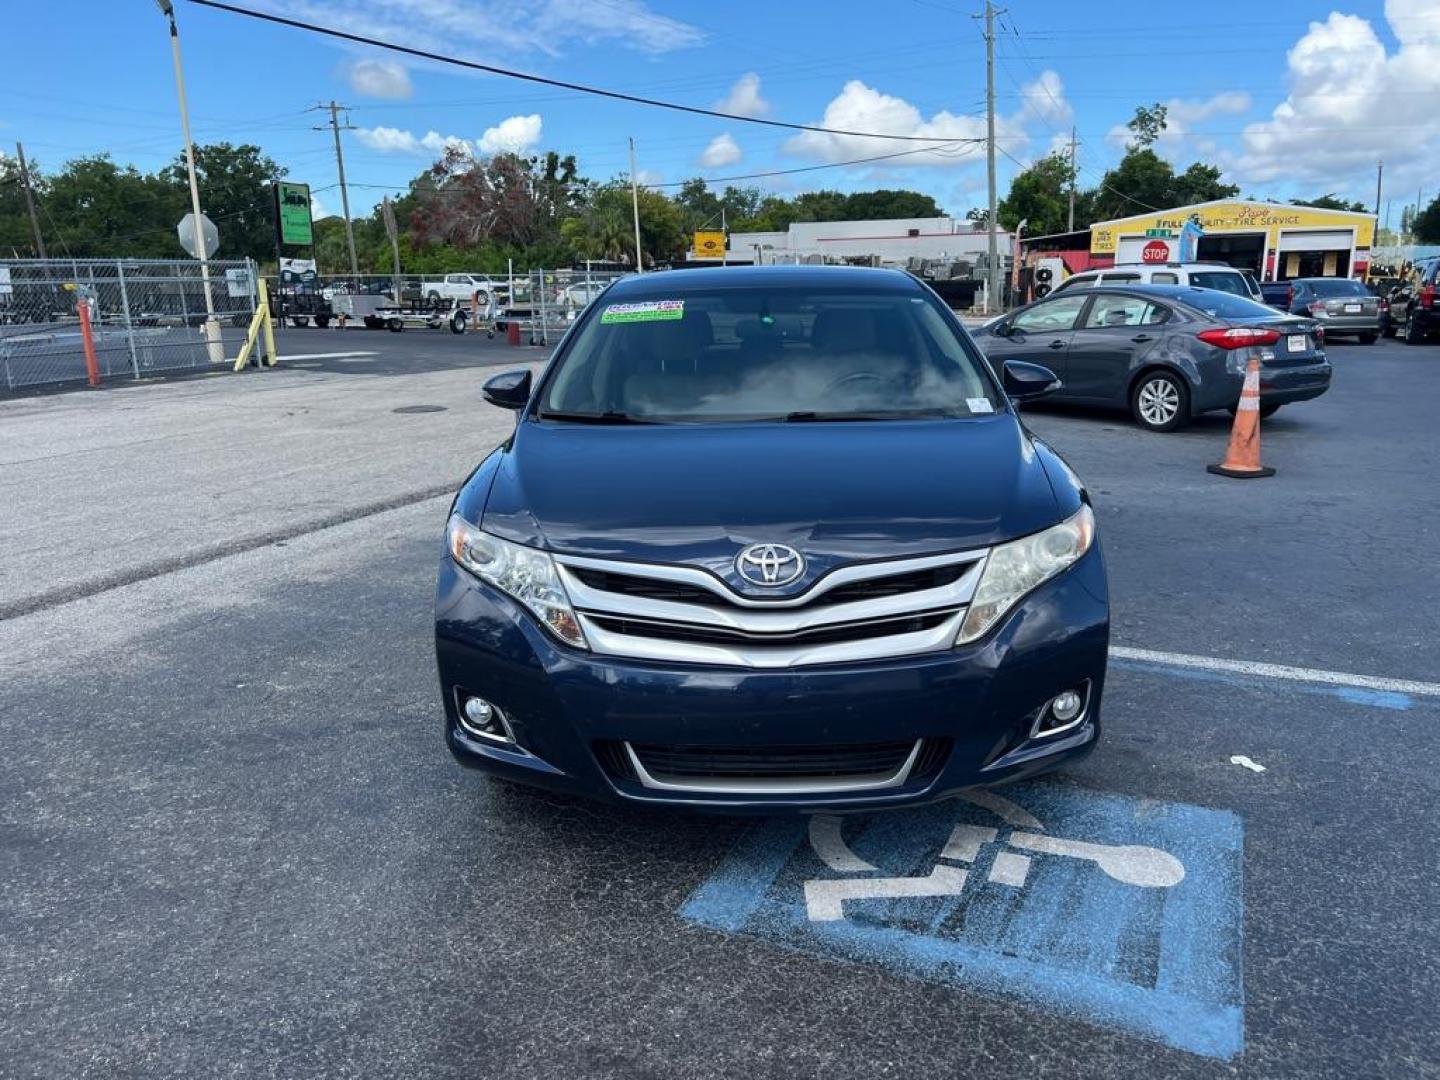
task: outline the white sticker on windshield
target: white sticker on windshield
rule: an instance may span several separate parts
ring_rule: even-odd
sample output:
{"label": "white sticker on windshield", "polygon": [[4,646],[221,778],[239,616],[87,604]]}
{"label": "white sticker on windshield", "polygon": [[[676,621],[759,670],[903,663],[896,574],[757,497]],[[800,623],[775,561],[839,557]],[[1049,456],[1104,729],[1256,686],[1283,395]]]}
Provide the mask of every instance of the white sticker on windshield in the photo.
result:
{"label": "white sticker on windshield", "polygon": [[991,402],[986,398],[968,398],[966,402],[969,411],[973,414],[986,414],[993,413],[993,407]]}
{"label": "white sticker on windshield", "polygon": [[602,316],[601,323],[606,324],[672,320],[683,319],[684,301],[679,299],[608,305]]}

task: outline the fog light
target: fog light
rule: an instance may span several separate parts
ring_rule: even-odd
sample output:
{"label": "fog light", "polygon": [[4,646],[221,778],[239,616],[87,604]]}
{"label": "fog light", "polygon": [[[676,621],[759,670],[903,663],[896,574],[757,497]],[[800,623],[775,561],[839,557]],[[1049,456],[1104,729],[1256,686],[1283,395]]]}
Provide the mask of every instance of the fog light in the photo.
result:
{"label": "fog light", "polygon": [[460,725],[468,734],[489,740],[511,743],[515,742],[503,715],[499,709],[483,699],[461,693],[460,698]]}
{"label": "fog light", "polygon": [[1065,723],[1074,719],[1079,713],[1083,704],[1083,700],[1079,694],[1072,690],[1066,690],[1054,698],[1050,707],[1050,711],[1056,720]]}

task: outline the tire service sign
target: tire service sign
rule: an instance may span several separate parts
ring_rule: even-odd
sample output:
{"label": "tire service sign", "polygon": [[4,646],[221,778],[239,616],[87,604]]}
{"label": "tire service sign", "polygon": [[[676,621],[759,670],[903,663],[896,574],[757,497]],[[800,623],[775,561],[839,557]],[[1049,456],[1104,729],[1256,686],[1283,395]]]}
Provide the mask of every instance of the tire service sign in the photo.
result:
{"label": "tire service sign", "polygon": [[307,184],[276,181],[275,186],[276,218],[280,244],[285,245],[313,245],[310,190]]}

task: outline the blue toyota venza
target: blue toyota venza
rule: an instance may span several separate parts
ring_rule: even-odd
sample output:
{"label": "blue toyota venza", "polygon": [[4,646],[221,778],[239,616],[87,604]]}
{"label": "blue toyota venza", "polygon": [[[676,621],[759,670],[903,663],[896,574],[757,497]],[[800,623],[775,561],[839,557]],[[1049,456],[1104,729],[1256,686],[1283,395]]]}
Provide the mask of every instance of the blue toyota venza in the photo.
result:
{"label": "blue toyota venza", "polygon": [[436,639],[448,747],[461,762],[509,779],[610,798],[736,810],[873,808],[914,803],[1047,770],[1088,751],[1097,740],[1110,625],[1106,576],[1086,488],[1058,454],[1026,429],[1012,402],[1056,387],[1048,369],[1013,361],[994,375],[954,315],[922,283],[899,271],[814,267],[729,268],[633,275],[608,289],[577,320],[543,373],[504,372],[485,383],[485,399],[518,415],[513,435],[481,462],[454,500],[437,582]]}

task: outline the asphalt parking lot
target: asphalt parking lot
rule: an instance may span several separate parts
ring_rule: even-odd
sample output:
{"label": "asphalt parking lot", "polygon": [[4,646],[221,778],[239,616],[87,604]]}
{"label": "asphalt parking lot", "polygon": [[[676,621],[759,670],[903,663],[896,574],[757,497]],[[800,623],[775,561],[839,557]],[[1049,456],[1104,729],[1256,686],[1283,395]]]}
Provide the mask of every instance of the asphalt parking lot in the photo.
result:
{"label": "asphalt parking lot", "polygon": [[[441,333],[284,330],[278,370],[0,400],[0,1076],[989,1077],[1439,1077],[1440,912],[1435,903],[1440,688],[1434,636],[1438,591],[1428,555],[1440,530],[1434,409],[1440,398],[1440,346],[1333,345],[1334,390],[1264,422],[1265,481],[1229,481],[1204,472],[1224,451],[1229,417],[1207,417],[1175,436],[1142,434],[1122,416],[1035,407],[1027,415],[1092,487],[1112,582],[1116,635],[1100,749],[1078,766],[990,801],[829,822],[684,817],[572,802],[491,782],[456,767],[443,746],[431,635],[432,583],[449,494],[509,427],[477,394],[488,369],[542,359],[545,351]],[[806,902],[857,871],[845,855],[893,877],[928,875],[957,827],[1000,829],[1011,848],[968,854],[969,892],[847,901],[836,920]],[[1107,871],[1099,845],[1157,848],[1185,872],[1135,884]],[[1018,881],[1015,847],[1032,853]]]}

